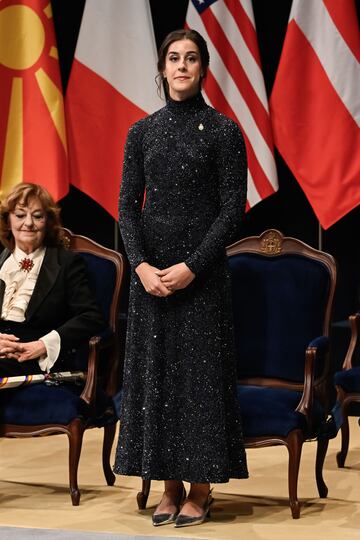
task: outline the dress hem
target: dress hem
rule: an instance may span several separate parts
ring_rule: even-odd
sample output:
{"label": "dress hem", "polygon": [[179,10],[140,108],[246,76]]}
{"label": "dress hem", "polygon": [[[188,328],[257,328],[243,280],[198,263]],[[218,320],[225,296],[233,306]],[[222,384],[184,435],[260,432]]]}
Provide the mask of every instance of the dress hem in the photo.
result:
{"label": "dress hem", "polygon": [[249,478],[249,473],[232,473],[228,476],[214,479],[209,477],[205,478],[197,477],[195,478],[185,477],[182,475],[177,476],[173,473],[170,475],[160,474],[152,476],[148,474],[144,474],[138,471],[126,471],[119,468],[114,468],[113,470],[115,474],[127,476],[133,476],[142,478],[144,480],[164,481],[167,480],[177,480],[192,483],[209,483],[213,484],[222,483],[228,483],[232,479],[245,479]]}

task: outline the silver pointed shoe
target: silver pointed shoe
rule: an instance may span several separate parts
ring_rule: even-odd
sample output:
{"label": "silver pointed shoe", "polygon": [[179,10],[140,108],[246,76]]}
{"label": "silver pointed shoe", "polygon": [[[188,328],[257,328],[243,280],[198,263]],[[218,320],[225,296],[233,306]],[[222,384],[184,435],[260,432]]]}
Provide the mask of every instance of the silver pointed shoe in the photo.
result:
{"label": "silver pointed shoe", "polygon": [[155,514],[155,512],[152,516],[152,523],[155,527],[169,524],[174,523],[175,523],[177,517],[180,511],[180,507],[185,499],[186,497],[186,491],[184,486],[178,503],[176,512],[172,513],[167,513]]}
{"label": "silver pointed shoe", "polygon": [[170,514],[171,513],[167,513],[157,514],[152,516],[152,522],[153,526],[158,526],[170,524],[175,522],[178,515],[178,512],[177,512]]}
{"label": "silver pointed shoe", "polygon": [[175,528],[198,525],[202,524],[206,518],[210,518],[210,507],[214,500],[211,494],[212,489],[209,493],[207,500],[203,508],[203,513],[198,516],[188,516],[179,514],[176,518],[175,523]]}

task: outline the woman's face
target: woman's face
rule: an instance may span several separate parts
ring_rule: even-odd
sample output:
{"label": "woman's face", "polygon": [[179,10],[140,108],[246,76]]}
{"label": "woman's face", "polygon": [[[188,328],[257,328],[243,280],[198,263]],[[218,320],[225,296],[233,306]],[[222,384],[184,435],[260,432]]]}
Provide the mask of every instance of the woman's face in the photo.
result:
{"label": "woman's face", "polygon": [[166,78],[169,86],[169,93],[171,98],[178,101],[186,99],[194,95],[198,92],[200,85],[200,79],[202,74],[201,59],[198,47],[192,40],[185,39],[172,42],[168,49],[165,60],[165,69],[163,74]]}
{"label": "woman's face", "polygon": [[35,250],[43,244],[47,223],[46,214],[39,199],[35,197],[29,198],[26,205],[19,203],[16,204],[14,211],[9,213],[9,225],[15,240],[15,245],[28,254]]}

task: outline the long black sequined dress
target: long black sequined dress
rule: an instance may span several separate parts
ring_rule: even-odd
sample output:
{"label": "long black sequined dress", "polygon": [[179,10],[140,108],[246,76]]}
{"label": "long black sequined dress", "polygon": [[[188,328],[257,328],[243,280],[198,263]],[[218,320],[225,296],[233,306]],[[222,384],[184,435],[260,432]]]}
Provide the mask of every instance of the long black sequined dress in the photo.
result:
{"label": "long black sequined dress", "polygon": [[[236,124],[207,105],[199,94],[185,101],[168,101],[165,107],[133,125],[128,135],[120,200],[120,230],[132,269],[120,433],[114,469],[117,474],[140,476],[145,479],[175,479],[193,482],[226,482],[231,478],[243,478],[248,476],[242,437],[241,421],[235,394],[235,361],[229,276],[224,247],[234,239],[243,215],[246,197],[246,152],[241,132]],[[147,294],[134,270],[143,261],[161,269],[183,261],[197,276],[188,287],[164,299]]]}

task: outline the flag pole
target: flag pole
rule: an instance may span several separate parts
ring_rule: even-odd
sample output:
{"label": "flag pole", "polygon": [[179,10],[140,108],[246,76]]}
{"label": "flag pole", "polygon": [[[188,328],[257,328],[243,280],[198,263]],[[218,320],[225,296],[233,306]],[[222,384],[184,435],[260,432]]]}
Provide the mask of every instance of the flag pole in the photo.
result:
{"label": "flag pole", "polygon": [[114,250],[117,251],[119,250],[119,229],[117,220],[114,220]]}
{"label": "flag pole", "polygon": [[318,248],[321,252],[323,248],[323,230],[321,225],[319,221],[318,223]]}

